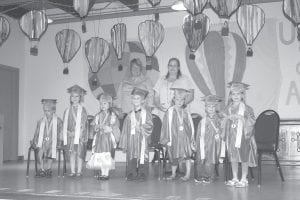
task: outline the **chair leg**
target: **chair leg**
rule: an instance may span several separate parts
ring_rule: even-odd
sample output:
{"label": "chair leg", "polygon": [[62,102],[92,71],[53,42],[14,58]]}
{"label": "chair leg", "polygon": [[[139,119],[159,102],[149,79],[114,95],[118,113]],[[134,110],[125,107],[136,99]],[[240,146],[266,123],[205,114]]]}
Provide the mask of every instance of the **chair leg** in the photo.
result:
{"label": "chair leg", "polygon": [[61,155],[61,151],[59,148],[58,153],[58,177],[60,177],[60,169]]}
{"label": "chair leg", "polygon": [[37,175],[38,167],[37,169],[38,155],[38,151],[36,150],[34,150],[35,160],[35,172]]}
{"label": "chair leg", "polygon": [[28,150],[27,164],[26,177],[27,179],[29,176],[29,170],[30,162],[31,152],[32,148],[30,147]]}
{"label": "chair leg", "polygon": [[250,175],[252,180],[254,180],[254,176],[253,172],[252,167],[249,167],[249,169]]}
{"label": "chair leg", "polygon": [[215,164],[215,171],[216,177],[219,177],[219,164]]}
{"label": "chair leg", "polygon": [[276,164],[279,171],[282,182],[284,182],[284,179],[282,171],[280,165],[277,155],[278,154],[274,151],[273,153],[275,158]]}
{"label": "chair leg", "polygon": [[158,180],[161,180],[162,178],[162,172],[163,168],[162,170],[163,167],[161,161],[160,150],[159,149],[155,149],[155,154],[158,153]]}
{"label": "chair leg", "polygon": [[258,187],[260,187],[261,183],[261,157],[262,155],[259,151],[258,156]]}
{"label": "chair leg", "polygon": [[67,160],[66,156],[66,152],[67,151],[63,150],[63,160],[64,158],[63,167],[63,178],[65,175],[67,170],[66,167],[66,158]]}
{"label": "chair leg", "polygon": [[165,153],[164,148],[162,148],[161,153],[162,151],[163,163],[163,177],[165,180],[166,176],[166,151]]}

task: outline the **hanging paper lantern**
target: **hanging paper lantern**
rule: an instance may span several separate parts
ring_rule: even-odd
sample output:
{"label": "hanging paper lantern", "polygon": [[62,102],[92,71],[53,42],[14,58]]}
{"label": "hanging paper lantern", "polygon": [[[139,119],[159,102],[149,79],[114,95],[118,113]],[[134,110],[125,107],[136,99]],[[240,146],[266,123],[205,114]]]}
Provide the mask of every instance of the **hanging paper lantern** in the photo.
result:
{"label": "hanging paper lantern", "polygon": [[[109,45],[107,41],[101,38],[97,37],[92,37],[92,38],[88,40],[85,44],[85,54],[87,59],[92,73],[97,73],[101,68],[109,56]],[[93,82],[94,85],[97,85],[97,80],[96,78]]]}
{"label": "hanging paper lantern", "polygon": [[96,0],[73,0],[73,7],[74,9],[78,14],[81,19],[82,23],[82,32],[85,33],[86,31],[86,24],[84,20],[85,16],[86,18],[92,6],[94,5],[95,1]]}
{"label": "hanging paper lantern", "polygon": [[48,26],[46,14],[42,11],[32,10],[23,15],[20,19],[19,22],[20,27],[23,33],[28,37],[31,42],[30,54],[35,56],[38,55],[38,49],[37,44],[40,39],[45,32]]}
{"label": "hanging paper lantern", "polygon": [[254,5],[242,5],[237,12],[237,15],[236,15],[239,28],[240,29],[248,47],[247,54],[247,56],[252,56],[253,54],[252,45],[255,40],[262,29],[264,25],[265,21],[265,14],[263,10],[259,7]]}
{"label": "hanging paper lantern", "polygon": [[[62,59],[65,64],[69,63],[74,57],[80,48],[81,44],[81,40],[79,34],[75,31],[71,29],[63,29],[56,34],[55,39],[57,48]],[[67,74],[69,73],[68,66],[69,65],[66,65],[63,71],[63,74]]]}
{"label": "hanging paper lantern", "polygon": [[7,39],[10,33],[10,26],[9,22],[5,17],[1,16],[0,17],[0,48],[2,45]]}
{"label": "hanging paper lantern", "polygon": [[[126,43],[127,36],[126,25],[123,23],[118,23],[113,26],[111,30],[111,42],[112,44],[118,59],[119,60],[121,60],[123,55],[124,50]],[[123,67],[121,66],[123,65],[119,64],[118,70],[121,71]]]}
{"label": "hanging paper lantern", "polygon": [[286,17],[295,25],[293,26],[297,26],[297,38],[299,42],[300,40],[300,1],[298,0],[284,0],[283,3],[283,12]]}
{"label": "hanging paper lantern", "polygon": [[190,14],[194,16],[199,14],[203,12],[204,9],[208,2],[208,0],[183,0],[183,3],[185,7]]}
{"label": "hanging paper lantern", "polygon": [[214,11],[219,17],[219,18],[226,19],[222,28],[222,32],[221,30],[223,36],[228,36],[229,30],[228,24],[227,20],[233,15],[240,6],[242,1],[243,0],[210,0],[210,3],[211,7]]}
{"label": "hanging paper lantern", "polygon": [[195,16],[189,15],[185,16],[184,19],[183,26],[182,26],[185,37],[191,52],[190,57],[190,59],[195,59],[195,57],[194,53],[199,47],[204,40],[207,35],[209,31],[210,25],[210,21],[208,17],[204,14],[200,14]]}
{"label": "hanging paper lantern", "polygon": [[146,57],[146,62],[147,62],[146,67],[147,71],[152,69],[152,57],[155,53],[161,44],[164,39],[165,31],[164,33],[164,28],[161,23],[151,20],[147,20],[139,24],[138,29],[138,33],[139,39],[143,47]]}

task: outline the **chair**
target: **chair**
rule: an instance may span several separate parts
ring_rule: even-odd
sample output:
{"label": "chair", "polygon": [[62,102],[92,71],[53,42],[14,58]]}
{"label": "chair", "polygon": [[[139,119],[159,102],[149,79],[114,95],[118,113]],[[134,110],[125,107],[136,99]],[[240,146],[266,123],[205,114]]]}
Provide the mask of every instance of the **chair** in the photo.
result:
{"label": "chair", "polygon": [[280,165],[277,155],[278,146],[279,128],[280,122],[280,118],[277,112],[273,110],[264,110],[258,117],[255,124],[255,139],[257,144],[258,162],[258,185],[260,188],[261,182],[261,158],[263,153],[273,154],[282,181],[284,181],[284,179]]}
{"label": "chair", "polygon": [[92,147],[94,135],[94,131],[92,125],[93,119],[94,121],[94,116],[90,115],[88,115],[87,120],[88,125],[87,126],[88,135],[87,150],[92,150]]}
{"label": "chair", "polygon": [[[161,133],[162,123],[160,119],[157,115],[153,114],[152,113],[153,129],[151,135],[151,141],[149,145],[150,150],[151,149],[154,149],[154,152],[157,156],[159,164],[159,180],[163,177],[165,177],[165,172],[166,164],[165,155],[163,147],[164,146],[159,143],[160,141],[160,137]],[[163,163],[161,162],[163,159]],[[161,165],[162,163],[162,167]]]}
{"label": "chair", "polygon": [[[38,149],[34,146],[32,142],[28,150],[27,167],[26,174],[26,178],[30,177],[29,176],[30,160],[32,150],[34,152],[35,170],[35,174],[37,174],[37,169],[38,153]],[[61,159],[61,153],[63,153],[63,159],[64,157],[63,166],[63,178],[66,173],[66,151],[63,147],[59,147],[57,148],[58,156],[58,177],[60,177]]]}

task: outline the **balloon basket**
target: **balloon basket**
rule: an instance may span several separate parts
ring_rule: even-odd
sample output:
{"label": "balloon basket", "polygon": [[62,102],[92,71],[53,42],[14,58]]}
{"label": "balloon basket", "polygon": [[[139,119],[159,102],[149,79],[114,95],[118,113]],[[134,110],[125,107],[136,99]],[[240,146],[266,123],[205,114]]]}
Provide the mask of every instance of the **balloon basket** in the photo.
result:
{"label": "balloon basket", "polygon": [[38,54],[38,48],[36,47],[31,47],[30,50],[30,55],[35,56],[39,55]]}
{"label": "balloon basket", "polygon": [[253,50],[250,48],[248,48],[247,51],[247,57],[252,57],[253,55]]}
{"label": "balloon basket", "polygon": [[68,75],[69,73],[69,72],[68,68],[64,68],[63,73],[64,75]]}
{"label": "balloon basket", "polygon": [[224,36],[228,36],[229,34],[229,28],[227,24],[227,27],[222,27],[221,31],[221,35]]}
{"label": "balloon basket", "polygon": [[118,71],[123,71],[123,67],[122,64],[119,64],[118,69]]}
{"label": "balloon basket", "polygon": [[146,56],[146,70],[152,70],[152,57],[148,56]]}
{"label": "balloon basket", "polygon": [[86,25],[85,21],[82,21],[82,28],[81,26],[82,30],[82,33],[86,33],[87,32]]}
{"label": "balloon basket", "polygon": [[158,20],[159,22],[159,13],[155,13],[154,15],[156,23]]}
{"label": "balloon basket", "polygon": [[91,81],[92,86],[97,86],[98,84],[98,80],[96,78]]}
{"label": "balloon basket", "polygon": [[195,60],[195,55],[194,54],[190,54],[189,57],[190,60]]}

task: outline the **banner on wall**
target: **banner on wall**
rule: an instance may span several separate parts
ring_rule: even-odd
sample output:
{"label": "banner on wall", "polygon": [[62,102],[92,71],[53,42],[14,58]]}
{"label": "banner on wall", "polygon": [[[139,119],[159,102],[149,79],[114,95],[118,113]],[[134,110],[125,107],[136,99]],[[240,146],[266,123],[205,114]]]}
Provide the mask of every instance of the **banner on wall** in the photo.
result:
{"label": "banner on wall", "polygon": [[[150,78],[154,85],[159,76],[164,76],[167,72],[167,63],[170,57],[177,57],[181,62],[181,71],[191,79],[196,89],[195,94],[195,99],[191,106],[192,112],[204,114],[204,107],[200,97],[209,94],[216,94],[226,99],[228,94],[227,82],[233,81],[242,81],[250,85],[250,89],[247,92],[246,101],[254,110],[257,115],[264,110],[269,109],[273,109],[279,112],[281,118],[299,118],[300,116],[297,111],[300,104],[300,63],[299,48],[294,28],[286,19],[266,19],[265,26],[253,45],[253,49],[254,53],[253,57],[246,57],[246,46],[236,23],[229,24],[231,33],[227,36],[222,36],[220,32],[221,24],[216,24],[211,26],[211,30],[200,47],[195,53],[195,60],[190,60],[189,57],[190,52],[185,40],[181,27],[173,27],[165,28],[165,39],[155,56],[155,68],[160,70],[152,70],[148,71],[144,70],[144,74]],[[137,38],[133,38],[127,44],[122,61],[124,67],[123,71],[118,71],[119,62],[113,50],[111,55],[97,75],[89,73],[89,80],[93,80],[95,75],[100,83],[96,86],[90,85],[95,97],[104,91],[116,97],[116,92],[121,81],[128,77],[130,60],[134,58],[140,58],[146,67],[146,59]]]}

